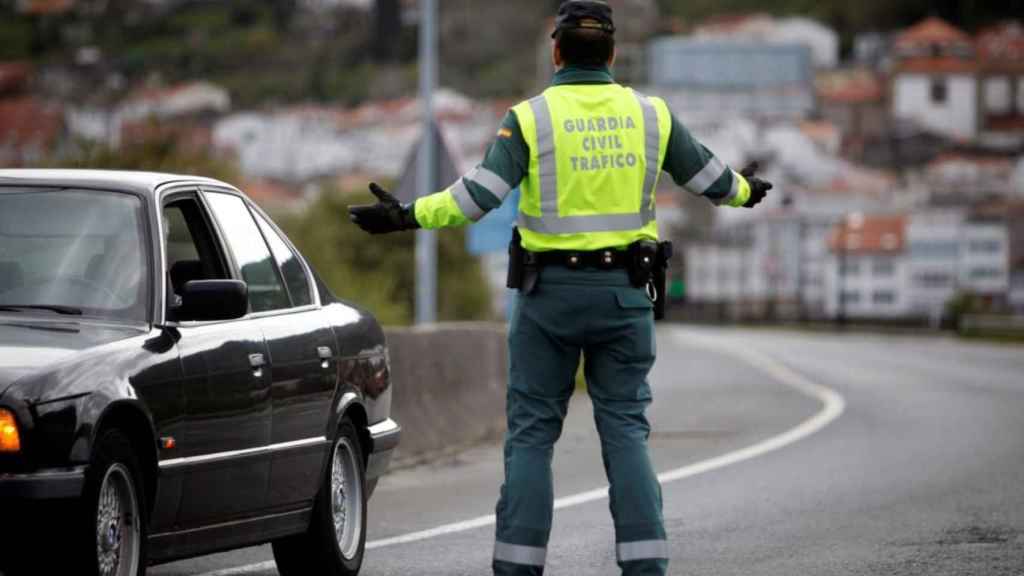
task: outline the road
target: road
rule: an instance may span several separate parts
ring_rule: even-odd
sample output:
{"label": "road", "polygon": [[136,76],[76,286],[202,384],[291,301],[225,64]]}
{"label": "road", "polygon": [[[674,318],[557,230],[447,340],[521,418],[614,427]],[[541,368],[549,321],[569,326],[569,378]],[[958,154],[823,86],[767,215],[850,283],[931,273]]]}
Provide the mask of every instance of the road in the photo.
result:
{"label": "road", "polygon": [[[665,519],[672,546],[671,574],[730,575],[1024,575],[1024,348],[964,343],[951,339],[755,330],[662,327],[658,332],[659,360],[651,378],[656,401],[651,410],[653,459],[664,478]],[[487,445],[419,468],[398,471],[383,480],[371,504],[370,544],[363,573],[368,576],[488,574],[493,536],[492,514],[501,474],[500,447]],[[548,575],[616,575],[612,532],[597,441],[586,395],[576,394],[555,458],[556,492],[560,499],[549,554]],[[148,573],[161,576],[275,575],[268,546],[155,567]]]}

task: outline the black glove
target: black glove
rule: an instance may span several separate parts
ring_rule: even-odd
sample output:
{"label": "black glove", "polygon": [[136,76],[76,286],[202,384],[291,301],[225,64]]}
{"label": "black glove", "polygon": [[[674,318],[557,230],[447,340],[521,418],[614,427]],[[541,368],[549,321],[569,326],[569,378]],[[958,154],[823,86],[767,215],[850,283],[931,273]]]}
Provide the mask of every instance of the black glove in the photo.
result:
{"label": "black glove", "polygon": [[758,204],[763,201],[769,191],[773,189],[773,185],[769,182],[756,177],[755,175],[759,168],[758,162],[753,162],[741,171],[741,175],[745,177],[750,185],[751,189],[751,196],[747,203],[742,206],[745,208],[753,208]]}
{"label": "black glove", "polygon": [[349,206],[349,214],[352,221],[365,231],[374,234],[383,234],[420,228],[413,213],[410,205],[403,205],[388,192],[375,183],[371,183],[368,188],[380,202],[374,205]]}

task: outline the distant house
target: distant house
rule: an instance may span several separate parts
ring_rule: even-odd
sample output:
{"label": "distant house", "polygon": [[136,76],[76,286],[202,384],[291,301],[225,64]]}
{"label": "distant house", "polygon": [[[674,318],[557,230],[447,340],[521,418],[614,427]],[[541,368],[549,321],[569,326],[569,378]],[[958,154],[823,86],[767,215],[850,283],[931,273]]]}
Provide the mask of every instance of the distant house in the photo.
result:
{"label": "distant house", "polygon": [[979,60],[978,76],[981,96],[979,126],[980,131],[998,144],[998,140],[1003,139],[1008,147],[1018,146],[1024,142],[1024,77],[1024,25],[1015,21],[1000,24],[981,31],[977,37],[977,48]]}
{"label": "distant house", "polygon": [[830,69],[835,67],[839,60],[839,37],[836,31],[818,21],[803,17],[775,18],[767,14],[752,13],[754,14],[724,15],[713,17],[697,25],[692,32],[692,37],[699,40],[742,42],[764,44],[803,45],[811,50],[813,66],[822,69]]}
{"label": "distant house", "polygon": [[188,148],[197,150],[207,148],[212,141],[211,131],[213,123],[231,108],[231,98],[226,89],[210,82],[196,81],[165,87],[139,89],[123,101],[113,113],[80,110],[68,115],[75,134],[92,139],[106,140],[111,144],[117,146],[154,138],[172,137],[182,143]]}
{"label": "distant house", "polygon": [[688,37],[664,37],[649,44],[649,79],[652,92],[665,98],[673,110],[688,115],[709,115],[717,117],[740,116],[762,119],[804,119],[814,111],[814,95],[812,53],[807,46],[792,44],[767,44],[738,41],[699,40]]}
{"label": "distant house", "polygon": [[152,119],[163,120],[188,116],[217,115],[228,112],[231,107],[231,99],[227,90],[215,84],[204,81],[197,81],[166,87],[142,89],[133,94],[120,105],[118,115],[123,122],[131,122]]}
{"label": "distant house", "polygon": [[895,118],[909,120],[945,136],[963,141],[977,141],[991,146],[1012,148],[1024,143],[1024,31],[1019,23],[1007,23],[982,31],[976,38],[940,19],[932,17],[899,34],[893,46],[892,112]]}
{"label": "distant house", "polygon": [[923,173],[930,195],[930,199],[933,204],[965,206],[1000,197],[1024,195],[1024,190],[1015,191],[1013,182],[1017,159],[1011,156],[967,151],[951,151],[939,155],[925,166]]}
{"label": "distant house", "polygon": [[1004,205],[1000,204],[986,209],[934,208],[917,211],[907,216],[847,216],[834,227],[829,238],[829,254],[826,266],[826,308],[829,316],[867,319],[904,318],[931,319],[934,325],[939,322],[952,298],[959,293],[974,294],[999,307],[1007,305],[1011,294],[1011,229]]}
{"label": "distant house", "polygon": [[909,309],[908,268],[905,256],[906,234],[906,216],[870,216],[854,215],[844,219],[833,229],[829,242],[829,254],[826,264],[825,283],[826,313],[831,317],[878,319],[903,317]]}
{"label": "distant house", "polygon": [[977,70],[973,40],[967,33],[934,16],[899,34],[894,46],[896,67],[893,75],[892,96],[893,115],[897,118],[912,120],[941,134],[965,140],[973,139],[978,135]]}
{"label": "distant house", "polygon": [[875,73],[866,69],[852,69],[819,74],[816,80],[816,89],[820,113],[840,130],[842,139],[841,152],[846,157],[861,160],[869,141],[875,140],[888,133],[890,126],[886,91],[884,81]]}

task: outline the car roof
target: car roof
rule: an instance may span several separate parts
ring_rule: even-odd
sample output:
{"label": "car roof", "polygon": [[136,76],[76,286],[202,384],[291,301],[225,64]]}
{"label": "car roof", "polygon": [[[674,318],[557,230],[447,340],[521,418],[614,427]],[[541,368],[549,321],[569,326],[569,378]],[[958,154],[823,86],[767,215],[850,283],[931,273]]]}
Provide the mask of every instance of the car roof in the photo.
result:
{"label": "car roof", "polygon": [[0,169],[0,186],[9,185],[22,185],[64,187],[79,187],[134,191],[149,195],[163,186],[176,183],[213,185],[237,189],[229,184],[213,179],[202,177],[151,172],[106,170],[62,169]]}

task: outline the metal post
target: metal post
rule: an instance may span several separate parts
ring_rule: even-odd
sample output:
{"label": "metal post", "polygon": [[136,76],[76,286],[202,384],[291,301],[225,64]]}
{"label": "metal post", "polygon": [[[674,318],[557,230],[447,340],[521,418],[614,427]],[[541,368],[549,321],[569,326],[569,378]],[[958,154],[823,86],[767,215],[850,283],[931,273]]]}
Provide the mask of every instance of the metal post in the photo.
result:
{"label": "metal post", "polygon": [[[418,168],[418,198],[436,192],[436,153],[433,136],[434,124],[433,95],[437,80],[437,0],[422,0],[420,4],[420,28],[419,41],[420,95],[423,118],[423,126]],[[434,231],[418,230],[416,237],[416,324],[421,325],[437,322],[437,239]]]}
{"label": "metal post", "polygon": [[848,232],[847,219],[844,217],[842,221],[842,226],[839,237],[840,243],[839,249],[838,288],[838,306],[837,323],[840,328],[844,328],[846,324],[846,278],[847,256],[847,236]]}

